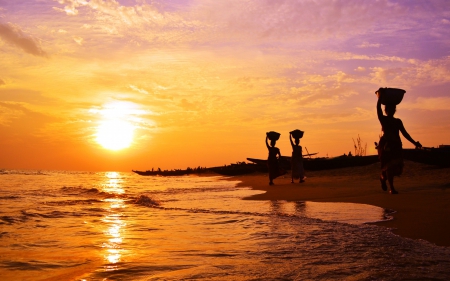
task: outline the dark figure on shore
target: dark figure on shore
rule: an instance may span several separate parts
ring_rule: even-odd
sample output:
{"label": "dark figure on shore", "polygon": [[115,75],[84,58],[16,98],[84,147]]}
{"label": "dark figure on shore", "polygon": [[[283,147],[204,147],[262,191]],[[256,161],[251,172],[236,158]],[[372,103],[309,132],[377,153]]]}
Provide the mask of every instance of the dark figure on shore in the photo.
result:
{"label": "dark figure on shore", "polygon": [[281,159],[281,154],[279,148],[275,147],[276,141],[277,140],[271,140],[270,143],[270,147],[268,143],[268,138],[266,135],[266,145],[268,149],[269,154],[268,155],[268,162],[269,178],[269,185],[273,185],[273,179],[274,179],[282,174],[280,171],[279,162],[280,157]]}
{"label": "dark figure on shore", "polygon": [[292,133],[290,133],[289,137],[292,148],[291,167],[292,176],[291,183],[294,183],[294,178],[296,179],[300,179],[298,183],[302,183],[305,182],[304,170],[303,161],[302,150],[302,146],[299,145],[300,141],[300,138],[295,138],[295,144],[292,140]]}
{"label": "dark figure on shore", "polygon": [[387,116],[383,115],[381,107],[381,98],[382,93],[378,91],[377,114],[382,127],[383,134],[377,147],[378,153],[381,163],[381,174],[380,178],[382,190],[387,191],[387,186],[386,182],[388,181],[390,186],[390,194],[399,194],[394,187],[394,176],[399,176],[402,174],[404,165],[402,151],[402,143],[399,135],[400,131],[405,138],[417,147],[421,147],[420,143],[413,140],[411,136],[407,132],[401,120],[393,117],[396,111],[396,104],[385,104],[385,112]]}

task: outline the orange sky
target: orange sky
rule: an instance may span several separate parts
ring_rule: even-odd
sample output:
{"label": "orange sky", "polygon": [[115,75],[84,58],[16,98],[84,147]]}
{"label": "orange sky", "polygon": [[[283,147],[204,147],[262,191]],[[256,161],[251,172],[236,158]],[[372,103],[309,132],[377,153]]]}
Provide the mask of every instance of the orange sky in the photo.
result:
{"label": "orange sky", "polygon": [[[413,138],[430,147],[450,143],[450,33],[450,7],[446,1],[325,1],[320,5],[311,0],[285,1],[237,1],[183,0],[161,1],[129,0],[0,1],[0,169],[117,170],[124,171],[158,168],[165,169],[220,165],[243,161],[248,157],[266,158],[265,132],[273,130],[283,134],[277,144],[283,155],[291,155],[288,132],[297,128],[306,131],[300,144],[321,156],[338,156],[353,150],[353,140],[359,135],[368,146],[368,154],[375,154],[373,142],[378,140],[380,126],[376,117],[374,92],[380,87],[399,87],[407,91],[396,112]],[[404,139],[404,148],[413,146]]]}

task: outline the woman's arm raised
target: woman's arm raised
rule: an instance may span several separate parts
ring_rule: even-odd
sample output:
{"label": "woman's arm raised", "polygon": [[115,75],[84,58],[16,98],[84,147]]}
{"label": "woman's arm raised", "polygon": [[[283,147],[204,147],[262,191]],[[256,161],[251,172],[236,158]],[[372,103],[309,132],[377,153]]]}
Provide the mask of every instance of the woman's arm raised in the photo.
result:
{"label": "woman's arm raised", "polygon": [[377,109],[377,115],[380,122],[381,124],[382,120],[383,116],[384,116],[382,111],[381,104],[381,93],[378,94]]}
{"label": "woman's arm raised", "polygon": [[398,120],[400,124],[400,131],[405,138],[417,147],[422,147],[422,145],[418,142],[414,141],[414,140],[409,134],[404,127],[404,126],[401,120],[399,118]]}

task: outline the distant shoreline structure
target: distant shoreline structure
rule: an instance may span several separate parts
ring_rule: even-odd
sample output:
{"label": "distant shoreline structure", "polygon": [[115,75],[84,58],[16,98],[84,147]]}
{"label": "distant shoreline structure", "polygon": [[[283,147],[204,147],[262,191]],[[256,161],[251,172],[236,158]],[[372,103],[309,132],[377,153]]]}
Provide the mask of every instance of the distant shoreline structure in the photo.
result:
{"label": "distant shoreline structure", "polygon": [[[132,170],[136,174],[144,176],[178,176],[194,174],[216,173],[221,175],[232,176],[236,176],[258,172],[267,173],[267,159],[247,158],[250,163],[246,162],[239,162],[221,166],[211,167],[202,167],[182,169],[166,170],[156,169],[158,170],[148,170],[144,171]],[[378,155],[358,156],[351,156],[344,155],[330,158],[327,157],[304,158],[304,168],[311,171],[320,170],[336,169],[349,167],[370,165],[379,162]],[[441,145],[437,148],[403,149],[404,159],[425,164],[435,165],[441,167],[450,167],[450,145]],[[283,156],[280,160],[280,164],[285,170],[290,170],[290,165],[291,157]]]}

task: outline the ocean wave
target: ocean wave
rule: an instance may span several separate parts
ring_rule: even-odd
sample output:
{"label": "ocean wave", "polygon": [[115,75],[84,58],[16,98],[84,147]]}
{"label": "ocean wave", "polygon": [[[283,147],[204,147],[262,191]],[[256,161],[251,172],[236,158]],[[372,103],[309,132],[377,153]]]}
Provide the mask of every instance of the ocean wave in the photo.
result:
{"label": "ocean wave", "polygon": [[71,193],[75,195],[84,194],[86,193],[91,194],[97,194],[101,192],[96,188],[87,188],[80,186],[75,187],[69,186],[63,186],[61,189],[62,192],[67,193]]}
{"label": "ocean wave", "polygon": [[93,204],[97,203],[101,203],[103,201],[96,199],[88,199],[84,200],[73,200],[55,201],[48,201],[44,203],[46,205],[55,206],[59,206],[78,205]]}
{"label": "ocean wave", "polygon": [[221,187],[204,187],[182,188],[174,188],[170,187],[164,190],[147,190],[146,193],[151,194],[172,195],[181,194],[202,193],[208,192],[210,193],[215,192],[219,192],[230,191],[235,189],[235,187],[223,186],[219,186]]}
{"label": "ocean wave", "polygon": [[43,171],[38,170],[0,170],[0,175],[49,175],[46,173],[41,172]]}
{"label": "ocean wave", "polygon": [[22,198],[19,196],[12,195],[10,196],[0,196],[0,200],[10,200]]}
{"label": "ocean wave", "polygon": [[28,270],[26,271],[35,270],[53,269],[58,268],[73,267],[79,264],[61,263],[51,263],[40,261],[20,262],[22,261],[4,261],[0,263],[1,267],[7,268],[13,270]]}
{"label": "ocean wave", "polygon": [[89,188],[81,186],[75,187],[69,186],[65,186],[60,189],[62,193],[72,196],[94,197],[103,199],[110,198],[120,198],[125,199],[129,198],[129,195],[125,193],[118,194],[118,193],[104,191],[100,190],[97,188]]}
{"label": "ocean wave", "polygon": [[28,219],[27,218],[26,216],[15,216],[17,217],[9,216],[0,216],[0,221],[4,221],[2,222],[4,223],[0,222],[0,224],[12,224],[23,222],[24,222]]}
{"label": "ocean wave", "polygon": [[140,196],[136,198],[133,202],[135,204],[144,206],[149,207],[160,207],[160,202],[146,195],[140,195]]}
{"label": "ocean wave", "polygon": [[49,219],[75,217],[95,216],[99,216],[98,215],[86,212],[86,213],[78,211],[61,211],[57,210],[46,212],[32,211],[28,211],[22,210],[21,212],[23,216],[20,216],[26,220],[27,220],[31,218],[40,218]]}

